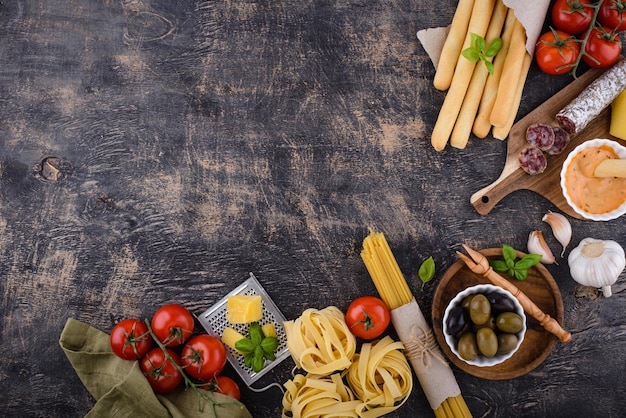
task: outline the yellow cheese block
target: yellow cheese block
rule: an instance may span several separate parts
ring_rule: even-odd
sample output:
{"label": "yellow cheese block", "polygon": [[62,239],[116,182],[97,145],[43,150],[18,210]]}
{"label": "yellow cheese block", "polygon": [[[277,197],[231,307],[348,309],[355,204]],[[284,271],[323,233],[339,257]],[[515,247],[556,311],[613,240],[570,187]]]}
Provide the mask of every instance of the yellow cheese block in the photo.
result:
{"label": "yellow cheese block", "polygon": [[624,91],[612,102],[610,131],[609,131],[611,135],[621,139],[626,140],[626,91]]}
{"label": "yellow cheese block", "polygon": [[246,337],[234,329],[229,327],[225,327],[221,338],[222,342],[226,345],[234,350],[238,353],[243,355],[236,347],[236,342]]}
{"label": "yellow cheese block", "polygon": [[277,337],[277,335],[274,324],[273,323],[269,323],[267,324],[266,324],[261,327],[264,335],[266,337]]}
{"label": "yellow cheese block", "polygon": [[228,297],[226,315],[228,321],[232,324],[243,324],[261,320],[262,316],[262,299],[260,295],[234,295]]}

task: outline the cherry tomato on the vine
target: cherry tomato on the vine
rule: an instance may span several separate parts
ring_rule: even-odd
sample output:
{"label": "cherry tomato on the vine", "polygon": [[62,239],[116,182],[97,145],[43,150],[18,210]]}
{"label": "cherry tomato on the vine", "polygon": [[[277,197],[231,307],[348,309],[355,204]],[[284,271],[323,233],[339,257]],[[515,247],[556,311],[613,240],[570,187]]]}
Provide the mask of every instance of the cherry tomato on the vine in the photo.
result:
{"label": "cherry tomato on the vine", "polygon": [[168,304],[158,309],[152,317],[151,326],[154,333],[161,343],[169,347],[181,345],[190,337],[194,329],[194,319],[190,312],[183,306],[175,304]]}
{"label": "cherry tomato on the vine", "polygon": [[588,29],[592,21],[594,10],[590,4],[591,0],[556,0],[551,11],[551,15],[553,24],[557,29],[573,35],[577,35]]}
{"label": "cherry tomato on the vine", "polygon": [[585,53],[583,56],[583,61],[590,66],[596,68],[604,68],[613,65],[620,57],[622,49],[622,43],[617,33],[613,32],[609,29],[602,27],[595,27],[592,30],[585,47]]}
{"label": "cherry tomato on the vine", "polygon": [[356,299],[350,304],[346,312],[346,323],[353,334],[358,337],[366,340],[370,340],[378,337],[385,331],[389,324],[390,320],[390,316],[389,309],[383,301],[373,296],[364,296]]}
{"label": "cherry tomato on the vine", "polygon": [[626,0],[603,0],[597,18],[601,25],[618,32],[626,30]]}
{"label": "cherry tomato on the vine", "polygon": [[125,360],[137,360],[144,356],[150,349],[152,345],[152,339],[148,331],[147,325],[138,319],[129,318],[121,321],[114,326],[110,334],[110,344],[113,351],[117,356]]}
{"label": "cherry tomato on the vine", "polygon": [[229,396],[237,400],[240,400],[240,390],[238,384],[234,380],[227,376],[222,375],[215,378],[215,392],[221,393],[225,395]]}
{"label": "cherry tomato on the vine", "polygon": [[192,338],[186,343],[181,352],[181,364],[187,374],[195,378],[205,380],[213,379],[220,374],[224,367],[226,362],[226,350],[224,345],[219,339],[207,334],[200,334]]}
{"label": "cherry tomato on the vine", "polygon": [[[163,351],[159,346],[151,350],[140,360],[139,364],[140,368],[147,379],[150,385],[156,393],[167,393],[173,391],[181,382],[183,378],[181,373],[171,360],[167,359]],[[178,355],[170,349],[166,349],[169,356],[176,364],[180,365],[180,360]]]}
{"label": "cherry tomato on the vine", "polygon": [[552,30],[541,35],[536,45],[535,52],[535,59],[540,69],[545,73],[555,75],[564,74],[570,71],[575,63],[580,52],[580,45],[573,36],[568,33],[558,30]]}

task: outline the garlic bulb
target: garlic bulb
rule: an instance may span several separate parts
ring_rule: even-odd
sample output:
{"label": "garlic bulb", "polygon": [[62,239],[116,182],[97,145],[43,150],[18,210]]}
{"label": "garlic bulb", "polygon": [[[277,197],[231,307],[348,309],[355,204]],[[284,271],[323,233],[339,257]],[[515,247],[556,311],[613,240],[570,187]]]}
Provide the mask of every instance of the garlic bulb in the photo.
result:
{"label": "garlic bulb", "polygon": [[527,246],[528,252],[530,254],[541,254],[542,256],[541,262],[544,264],[555,264],[555,258],[552,252],[546,242],[541,231],[535,230],[530,233]]}
{"label": "garlic bulb", "polygon": [[605,297],[612,296],[611,285],[615,283],[617,279],[626,266],[626,258],[624,250],[617,242],[609,240],[601,240],[590,238],[585,238],[569,253],[568,262],[572,278],[577,282],[583,285],[601,288]]}
{"label": "garlic bulb", "polygon": [[561,244],[563,248],[561,253],[561,257],[563,257],[565,250],[567,246],[570,242],[572,234],[572,230],[571,225],[567,218],[563,215],[559,213],[549,212],[541,219],[546,222],[551,226],[553,233],[555,237]]}

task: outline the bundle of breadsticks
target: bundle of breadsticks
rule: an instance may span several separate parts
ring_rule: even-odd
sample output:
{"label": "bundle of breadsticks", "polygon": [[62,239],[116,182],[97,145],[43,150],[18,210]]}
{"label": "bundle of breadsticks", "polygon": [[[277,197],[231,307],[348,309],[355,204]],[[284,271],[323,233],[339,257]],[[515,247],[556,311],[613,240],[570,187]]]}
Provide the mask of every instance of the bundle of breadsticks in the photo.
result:
{"label": "bundle of breadsticks", "polygon": [[[506,138],[515,120],[521,99],[524,86],[532,58],[526,49],[526,32],[523,26],[514,15],[514,11],[505,6],[502,0],[459,0],[457,8],[440,56],[434,80],[434,87],[440,90],[448,90],[431,136],[431,142],[434,148],[439,151],[443,150],[448,142],[455,148],[465,148],[472,132],[476,137],[483,138],[491,132],[494,137],[502,140]],[[482,37],[488,46],[496,38],[502,39],[502,47],[495,57],[487,58],[493,65],[493,73],[489,72],[485,63],[480,60],[473,62],[463,56],[462,51],[471,46],[471,33]]]}

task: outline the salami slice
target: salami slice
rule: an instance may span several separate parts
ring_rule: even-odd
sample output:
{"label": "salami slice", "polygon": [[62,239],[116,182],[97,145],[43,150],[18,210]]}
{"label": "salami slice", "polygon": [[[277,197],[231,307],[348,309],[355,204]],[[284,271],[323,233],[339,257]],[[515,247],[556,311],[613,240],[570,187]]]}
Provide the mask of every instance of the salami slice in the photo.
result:
{"label": "salami slice", "polygon": [[553,127],[554,135],[555,133],[555,138],[554,143],[552,147],[546,151],[550,155],[556,155],[562,153],[570,142],[570,136],[564,129],[557,127]]}
{"label": "salami slice", "polygon": [[530,175],[534,175],[542,173],[546,169],[547,165],[547,159],[543,151],[538,148],[534,146],[529,146],[522,150],[519,156],[519,162],[523,170]]}
{"label": "salami slice", "polygon": [[626,89],[626,61],[623,57],[618,62],[590,84],[573,100],[561,110],[557,113],[556,118],[561,128],[571,135],[575,134],[583,129],[607,107],[620,93]]}
{"label": "salami slice", "polygon": [[528,126],[526,133],[526,138],[529,143],[534,146],[542,150],[546,151],[550,149],[554,144],[555,140],[555,133],[552,127],[548,125],[538,123]]}

